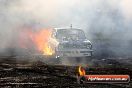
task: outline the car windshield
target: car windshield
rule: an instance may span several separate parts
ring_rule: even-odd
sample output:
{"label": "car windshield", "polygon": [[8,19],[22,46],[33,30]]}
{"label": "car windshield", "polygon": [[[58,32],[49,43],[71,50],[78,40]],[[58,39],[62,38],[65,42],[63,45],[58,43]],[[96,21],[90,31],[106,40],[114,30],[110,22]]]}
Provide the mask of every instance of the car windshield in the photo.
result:
{"label": "car windshield", "polygon": [[67,40],[72,39],[72,40],[85,39],[86,38],[84,32],[82,30],[76,29],[61,29],[57,31],[57,36],[56,34],[57,39],[66,39]]}

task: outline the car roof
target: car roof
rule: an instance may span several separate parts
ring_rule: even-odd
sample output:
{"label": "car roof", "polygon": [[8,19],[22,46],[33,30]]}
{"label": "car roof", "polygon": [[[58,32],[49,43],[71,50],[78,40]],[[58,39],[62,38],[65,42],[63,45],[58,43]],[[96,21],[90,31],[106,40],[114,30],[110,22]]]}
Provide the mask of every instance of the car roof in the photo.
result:
{"label": "car roof", "polygon": [[82,29],[76,28],[55,28],[53,29],[57,31],[60,30],[78,30],[82,31]]}

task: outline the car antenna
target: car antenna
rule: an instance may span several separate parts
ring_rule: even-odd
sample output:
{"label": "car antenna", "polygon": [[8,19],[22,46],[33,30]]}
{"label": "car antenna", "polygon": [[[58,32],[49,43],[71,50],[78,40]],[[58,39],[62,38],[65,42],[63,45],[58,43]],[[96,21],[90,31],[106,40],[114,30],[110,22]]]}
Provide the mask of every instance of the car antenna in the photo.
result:
{"label": "car antenna", "polygon": [[70,27],[71,27],[72,30],[72,23]]}

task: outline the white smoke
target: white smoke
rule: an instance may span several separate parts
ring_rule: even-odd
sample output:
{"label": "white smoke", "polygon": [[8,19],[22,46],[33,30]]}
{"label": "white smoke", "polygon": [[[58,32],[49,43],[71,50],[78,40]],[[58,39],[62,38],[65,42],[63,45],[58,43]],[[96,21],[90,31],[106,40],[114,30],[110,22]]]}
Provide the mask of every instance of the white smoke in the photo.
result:
{"label": "white smoke", "polygon": [[18,36],[16,36],[21,28],[20,27],[24,25],[31,25],[36,27],[37,26],[45,28],[46,27],[66,27],[71,25],[69,24],[73,24],[73,27],[82,28],[90,39],[93,39],[94,35],[91,35],[91,33],[101,33],[104,35],[103,36],[116,38],[122,36],[123,39],[131,40],[132,36],[131,35],[131,25],[132,19],[131,0],[0,0],[0,25],[1,23],[0,30],[0,51],[2,51],[6,48],[11,46],[13,40]]}
{"label": "white smoke", "polygon": [[131,21],[132,19],[132,9],[131,11],[132,7],[132,4],[131,6],[132,1],[130,0],[121,0],[120,6],[121,8],[121,12],[122,10],[123,15],[127,21]]}

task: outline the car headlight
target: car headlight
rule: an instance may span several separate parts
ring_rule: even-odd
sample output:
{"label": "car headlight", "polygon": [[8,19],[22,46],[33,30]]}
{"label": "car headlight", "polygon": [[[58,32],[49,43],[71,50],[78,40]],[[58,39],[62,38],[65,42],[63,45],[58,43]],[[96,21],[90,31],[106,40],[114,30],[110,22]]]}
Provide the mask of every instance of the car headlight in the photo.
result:
{"label": "car headlight", "polygon": [[91,44],[87,44],[86,46],[88,49],[92,49],[92,45]]}
{"label": "car headlight", "polygon": [[86,41],[82,41],[85,43],[92,43],[88,40],[84,40]]}

